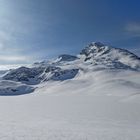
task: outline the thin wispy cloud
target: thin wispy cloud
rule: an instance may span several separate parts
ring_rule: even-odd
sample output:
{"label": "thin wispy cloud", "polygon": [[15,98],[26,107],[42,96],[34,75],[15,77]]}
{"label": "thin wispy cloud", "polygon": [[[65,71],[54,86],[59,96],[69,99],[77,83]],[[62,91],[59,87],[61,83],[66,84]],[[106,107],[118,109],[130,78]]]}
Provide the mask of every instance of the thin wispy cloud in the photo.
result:
{"label": "thin wispy cloud", "polygon": [[[108,42],[113,45],[113,40],[118,40],[126,38],[132,38],[136,36],[139,37],[140,35],[140,23],[134,21],[134,16],[136,21],[140,20],[139,11],[139,6],[140,2],[137,3],[131,2],[127,5],[121,1],[114,2],[113,0],[99,2],[99,0],[81,0],[79,5],[79,1],[71,0],[69,1],[59,0],[0,0],[0,53],[1,59],[0,64],[5,62],[14,63],[20,63],[15,59],[21,57],[20,61],[24,60],[24,57],[28,58],[28,62],[31,63],[45,58],[56,57],[62,53],[70,53],[75,54],[75,52],[79,52],[85,44],[94,41],[98,40],[99,41]],[[133,21],[129,23],[125,25],[126,21]],[[124,6],[126,11],[124,13]],[[118,47],[122,45],[121,42]],[[14,59],[13,56],[16,56]]]}
{"label": "thin wispy cloud", "polygon": [[[29,63],[34,59],[36,59],[34,55],[34,50],[36,49],[31,49],[32,55],[32,57],[31,58],[31,53],[28,52],[29,48],[35,48],[34,44],[36,44],[35,38],[36,40],[40,37],[39,35],[41,29],[42,32],[43,28],[47,29],[47,23],[49,22],[45,22],[38,19],[43,17],[41,15],[37,16],[36,10],[29,6],[28,7],[28,3],[24,3],[24,1],[22,1],[22,3],[16,0],[14,0],[16,3],[10,0],[4,1],[6,0],[1,0],[0,5],[0,52],[0,63],[11,63],[27,63],[27,59]],[[35,12],[32,12],[32,10],[35,10]],[[21,5],[23,4],[24,6]]]}
{"label": "thin wispy cloud", "polygon": [[9,56],[11,55],[8,56],[4,55],[0,55],[0,60],[1,64],[5,65],[6,64],[24,64],[28,63],[29,60],[31,60],[31,58],[23,55],[24,56],[18,55],[20,56],[16,55],[18,56]]}
{"label": "thin wispy cloud", "polygon": [[130,23],[126,24],[125,29],[125,31],[134,36],[140,36],[140,21],[139,23],[133,22],[134,23]]}

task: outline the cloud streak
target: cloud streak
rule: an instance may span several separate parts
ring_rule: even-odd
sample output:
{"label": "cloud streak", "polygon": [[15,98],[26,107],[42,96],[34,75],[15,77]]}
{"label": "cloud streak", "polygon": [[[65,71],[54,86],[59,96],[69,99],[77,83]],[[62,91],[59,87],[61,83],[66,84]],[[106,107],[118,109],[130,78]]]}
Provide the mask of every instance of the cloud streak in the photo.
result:
{"label": "cloud streak", "polygon": [[136,36],[140,36],[140,23],[133,22],[131,23],[126,24],[125,29],[126,32],[132,35]]}
{"label": "cloud streak", "polygon": [[[4,1],[6,0],[1,0],[0,5],[0,54],[0,64],[9,63],[9,64],[13,63],[17,64],[18,63],[27,63],[27,59],[28,59],[28,63],[34,59],[36,60],[35,51],[37,49],[34,49],[37,41],[36,41],[40,36],[40,31],[44,31],[43,28],[47,28],[47,23],[42,21],[41,19],[43,15],[38,15],[39,13],[36,8],[34,10],[34,5],[29,5],[28,6],[29,2],[23,1],[14,0],[14,3],[10,0]],[[30,50],[32,52],[27,52]]]}
{"label": "cloud streak", "polygon": [[5,65],[6,64],[24,64],[28,63],[29,60],[33,60],[28,56],[29,57],[25,56],[18,55],[20,56],[16,55],[18,56],[10,56],[9,54],[8,58],[6,55],[0,55],[0,60],[1,64]]}

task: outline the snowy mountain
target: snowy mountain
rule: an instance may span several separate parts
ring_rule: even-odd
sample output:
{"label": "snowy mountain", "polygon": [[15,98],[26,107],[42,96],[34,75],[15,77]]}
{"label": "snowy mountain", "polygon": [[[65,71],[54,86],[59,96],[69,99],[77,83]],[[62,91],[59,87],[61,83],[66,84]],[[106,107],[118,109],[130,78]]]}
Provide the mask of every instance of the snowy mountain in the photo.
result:
{"label": "snowy mountain", "polygon": [[45,66],[56,66],[60,67],[65,65],[69,65],[71,66],[75,65],[75,67],[76,67],[80,65],[87,65],[87,64],[92,67],[99,66],[103,68],[116,69],[127,69],[136,70],[140,70],[140,58],[127,50],[119,48],[108,46],[99,42],[95,42],[91,43],[86,47],[76,56],[74,56],[66,54],[58,56],[58,58],[50,61],[44,61],[36,63],[35,64],[34,66],[42,67]]}
{"label": "snowy mountain", "polygon": [[92,63],[96,65],[104,65],[108,67],[109,68],[114,68],[118,69],[119,68],[124,69],[128,68],[138,70],[140,70],[140,58],[134,54],[124,49],[116,48],[108,46],[105,45],[99,42],[97,42],[89,44],[86,48],[82,50],[80,54],[84,56],[85,56],[85,60],[83,61],[87,61]]}
{"label": "snowy mountain", "polygon": [[21,82],[28,84],[35,84],[39,83],[38,79],[37,79],[40,74],[43,73],[44,69],[42,67],[38,68],[33,67],[35,68],[33,68],[22,67],[15,69],[11,70],[5,75],[3,77],[4,80],[10,80],[14,81]]}
{"label": "snowy mountain", "polygon": [[34,85],[47,81],[62,81],[66,80],[71,79],[77,76],[80,76],[81,73],[88,73],[101,70],[112,70],[110,69],[117,70],[122,70],[139,71],[140,69],[140,58],[132,53],[126,50],[118,48],[107,46],[99,42],[95,42],[90,44],[80,52],[80,54],[76,56],[69,55],[63,54],[65,55],[61,55],[56,59],[49,61],[45,61],[34,63],[34,65],[33,66],[29,68],[25,67],[21,67],[16,69],[11,70],[6,74],[4,75],[2,79],[5,80],[11,80],[16,82],[20,82],[25,84]]}
{"label": "snowy mountain", "polygon": [[78,69],[61,69],[60,67],[50,66],[43,67],[45,66],[41,67],[35,67],[31,68],[21,67],[17,69],[11,70],[5,75],[3,76],[3,80],[9,80],[25,83],[30,85],[39,84],[41,82],[51,80],[60,80],[60,81],[69,79],[74,78],[77,73],[78,73]]}
{"label": "snowy mountain", "polygon": [[[2,140],[21,140],[25,139],[30,140],[92,140],[96,139],[99,140],[140,140],[140,62],[140,58],[127,50],[111,47],[98,42],[92,43],[82,50],[81,53],[76,56],[66,55],[61,55],[57,58],[52,60],[47,60],[35,63],[29,67],[22,67],[10,70],[5,72],[1,71],[0,90],[0,111],[1,109],[0,122],[1,127],[0,131]],[[24,95],[22,96],[9,96],[11,95]]]}

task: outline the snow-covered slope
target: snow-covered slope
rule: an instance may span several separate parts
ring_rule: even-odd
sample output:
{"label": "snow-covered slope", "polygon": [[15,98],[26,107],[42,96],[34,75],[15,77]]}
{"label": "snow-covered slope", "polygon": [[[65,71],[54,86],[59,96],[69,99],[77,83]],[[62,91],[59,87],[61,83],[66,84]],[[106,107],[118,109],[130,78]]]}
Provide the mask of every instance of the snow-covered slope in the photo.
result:
{"label": "snow-covered slope", "polygon": [[0,83],[0,97],[1,95],[5,96],[20,95],[30,93],[34,91],[34,88],[30,86],[16,82],[12,81],[5,80],[1,80]]}
{"label": "snow-covered slope", "polygon": [[[95,71],[91,70],[87,72],[85,71],[79,71],[75,78],[69,80],[59,81],[49,81],[39,84],[37,89],[31,94],[20,96],[5,97],[3,96],[0,97],[0,126],[1,124],[0,132],[1,136],[0,137],[1,140],[7,140],[11,139],[20,140],[38,140],[95,140],[139,140],[140,138],[140,72],[128,70],[117,70],[108,69],[104,70]],[[86,70],[86,64],[85,67]]]}

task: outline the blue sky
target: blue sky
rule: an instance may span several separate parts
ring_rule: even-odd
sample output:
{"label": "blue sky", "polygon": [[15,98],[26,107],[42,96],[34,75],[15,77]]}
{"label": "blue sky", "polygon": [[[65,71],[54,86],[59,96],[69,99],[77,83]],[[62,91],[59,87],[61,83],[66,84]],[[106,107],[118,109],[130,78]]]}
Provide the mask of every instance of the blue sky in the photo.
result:
{"label": "blue sky", "polygon": [[0,64],[20,64],[29,63],[43,59],[51,58],[64,53],[76,54],[84,47],[89,43],[95,41],[99,41],[116,47],[120,47],[128,49],[136,53],[140,56],[140,1],[138,0],[0,0]]}

